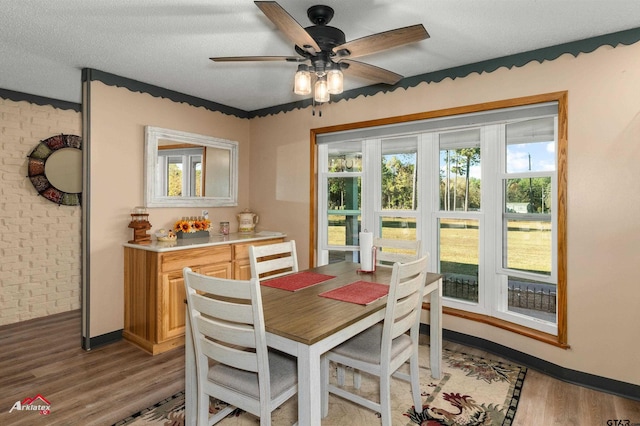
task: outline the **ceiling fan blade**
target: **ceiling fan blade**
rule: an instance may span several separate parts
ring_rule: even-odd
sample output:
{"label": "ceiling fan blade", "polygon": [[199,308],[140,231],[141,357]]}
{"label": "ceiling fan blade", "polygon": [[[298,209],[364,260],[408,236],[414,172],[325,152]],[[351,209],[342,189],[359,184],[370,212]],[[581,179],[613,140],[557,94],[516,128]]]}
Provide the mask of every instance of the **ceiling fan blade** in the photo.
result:
{"label": "ceiling fan blade", "polygon": [[[351,60],[343,60],[338,63],[340,63],[344,72],[354,76],[359,77],[373,81],[392,85],[401,80],[403,76],[388,70],[369,64]],[[345,63],[349,67],[344,67]]]}
{"label": "ceiling fan blade", "polygon": [[301,57],[285,56],[240,56],[238,57],[211,57],[210,59],[215,62],[243,62],[258,61],[262,62],[269,61],[275,61],[298,62],[302,62],[307,59]]}
{"label": "ceiling fan blade", "polygon": [[412,43],[426,39],[430,37],[426,30],[422,24],[418,24],[412,26],[404,27],[359,38],[335,47],[332,49],[338,56],[351,58],[363,56],[371,54]]}
{"label": "ceiling fan blade", "polygon": [[255,1],[255,3],[272,23],[292,41],[298,46],[311,53],[321,52],[321,50],[314,39],[310,35],[294,18],[275,1]]}

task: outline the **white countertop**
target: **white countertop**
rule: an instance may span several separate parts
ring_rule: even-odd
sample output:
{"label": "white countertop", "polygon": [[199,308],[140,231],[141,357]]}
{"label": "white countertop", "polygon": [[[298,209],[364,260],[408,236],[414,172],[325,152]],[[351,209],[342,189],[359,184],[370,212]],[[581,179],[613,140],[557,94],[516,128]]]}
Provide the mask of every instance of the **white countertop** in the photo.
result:
{"label": "white countertop", "polygon": [[177,239],[176,241],[164,242],[156,241],[155,236],[150,244],[140,244],[124,243],[125,247],[157,252],[167,252],[194,248],[236,243],[255,241],[287,236],[282,232],[265,231],[249,233],[233,233],[225,236],[211,233],[209,238],[197,238]]}

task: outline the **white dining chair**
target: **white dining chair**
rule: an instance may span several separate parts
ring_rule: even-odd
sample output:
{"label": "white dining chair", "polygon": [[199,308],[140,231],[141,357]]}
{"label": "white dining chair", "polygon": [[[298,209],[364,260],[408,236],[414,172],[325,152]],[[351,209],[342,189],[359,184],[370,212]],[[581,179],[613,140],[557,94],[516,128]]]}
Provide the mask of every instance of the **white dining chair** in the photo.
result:
{"label": "white dining chair", "polygon": [[[297,364],[295,359],[275,351],[267,350],[259,280],[255,279],[245,281],[216,278],[195,273],[188,267],[183,270],[187,301],[187,308],[191,327],[196,359],[197,408],[197,426],[212,425],[223,419],[236,407],[260,417],[260,425],[271,425],[271,412],[297,393]],[[230,404],[226,408],[209,417],[210,396]]]}
{"label": "white dining chair", "polygon": [[391,267],[397,262],[404,263],[416,260],[421,256],[421,240],[409,240],[382,238],[374,238],[373,244],[376,248],[376,266]]}
{"label": "white dining chair", "polygon": [[273,278],[293,273],[298,272],[298,264],[296,250],[295,240],[291,240],[286,242],[264,245],[249,246],[249,253],[251,273],[251,277],[261,279],[266,277]]}
{"label": "white dining chair", "polygon": [[[350,339],[326,353],[322,359],[322,394],[323,416],[328,415],[328,393],[333,394],[380,413],[383,426],[391,426],[391,398],[390,389],[392,376],[410,382],[414,405],[418,411],[422,406],[419,373],[418,346],[421,307],[429,260],[429,254],[419,259],[408,263],[395,263],[393,267],[385,315],[383,322],[375,325]],[[372,401],[329,382],[329,362],[344,366],[352,367],[356,370],[378,376],[380,380],[379,401]],[[409,360],[409,374],[397,370]]]}
{"label": "white dining chair", "polygon": [[[416,260],[421,256],[421,240],[409,240],[382,238],[378,237],[373,239],[373,244],[376,249],[376,267],[391,268],[395,262],[405,263]],[[345,375],[345,368],[342,366],[338,366],[337,375],[338,385],[344,385]],[[361,377],[358,371],[354,369],[353,376],[354,385],[356,389],[360,389]]]}

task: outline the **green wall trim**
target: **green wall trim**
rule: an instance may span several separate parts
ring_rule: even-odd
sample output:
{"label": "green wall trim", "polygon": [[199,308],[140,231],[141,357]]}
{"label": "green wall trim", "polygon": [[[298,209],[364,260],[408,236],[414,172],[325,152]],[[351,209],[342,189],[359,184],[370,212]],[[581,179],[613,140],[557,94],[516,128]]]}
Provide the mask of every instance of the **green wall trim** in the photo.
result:
{"label": "green wall trim", "polygon": [[155,97],[165,98],[176,102],[188,104],[195,107],[202,107],[206,109],[241,118],[249,118],[249,113],[243,110],[182,93],[113,74],[95,69],[84,68],[83,71],[83,81],[99,81],[110,86],[123,87],[134,92],[145,93]]}
{"label": "green wall trim", "polygon": [[[566,368],[542,359],[485,339],[449,330],[443,328],[443,339],[448,341],[462,344],[490,352],[562,381],[634,400],[640,401],[640,386],[634,384]],[[430,326],[426,324],[420,324],[420,334],[430,335]]]}
{"label": "green wall trim", "polygon": [[[332,102],[351,99],[361,96],[371,96],[381,92],[390,92],[400,88],[404,89],[416,86],[421,83],[436,83],[448,78],[454,79],[465,77],[473,73],[490,73],[502,67],[508,68],[521,67],[532,61],[542,62],[554,60],[564,54],[569,54],[575,57],[582,53],[589,53],[604,45],[615,47],[619,45],[630,45],[640,41],[640,28],[623,31],[572,42],[484,61],[447,69],[405,78],[393,86],[378,84],[364,87],[343,92],[341,95],[332,95]],[[270,107],[249,112],[249,118],[265,116],[307,107],[312,104],[311,99]]]}
{"label": "green wall trim", "polygon": [[81,112],[81,104],[49,98],[15,91],[4,89],[0,89],[0,98],[6,99],[17,102],[24,101],[34,104],[43,106],[48,105],[52,106],[55,108],[65,110],[72,110],[77,112]]}

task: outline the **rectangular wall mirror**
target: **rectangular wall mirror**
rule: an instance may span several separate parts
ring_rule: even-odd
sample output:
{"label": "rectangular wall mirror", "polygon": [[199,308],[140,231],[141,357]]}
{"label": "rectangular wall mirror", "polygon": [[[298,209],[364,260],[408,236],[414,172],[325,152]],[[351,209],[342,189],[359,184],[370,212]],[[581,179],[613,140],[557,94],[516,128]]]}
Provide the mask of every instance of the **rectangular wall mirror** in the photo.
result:
{"label": "rectangular wall mirror", "polygon": [[145,126],[145,206],[150,207],[208,207],[237,206],[238,150],[238,142],[196,134],[150,126]]}

